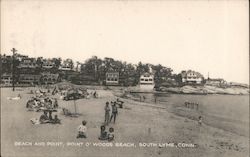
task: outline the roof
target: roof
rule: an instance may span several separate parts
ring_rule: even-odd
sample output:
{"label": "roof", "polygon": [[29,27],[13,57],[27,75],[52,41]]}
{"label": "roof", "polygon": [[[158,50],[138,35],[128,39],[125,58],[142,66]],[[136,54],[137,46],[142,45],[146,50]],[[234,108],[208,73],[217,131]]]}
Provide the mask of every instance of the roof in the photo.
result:
{"label": "roof", "polygon": [[181,73],[182,77],[187,77],[188,72],[189,73],[193,73],[198,77],[202,77],[203,79],[203,75],[201,73],[191,70],[187,70],[189,71],[182,71]]}

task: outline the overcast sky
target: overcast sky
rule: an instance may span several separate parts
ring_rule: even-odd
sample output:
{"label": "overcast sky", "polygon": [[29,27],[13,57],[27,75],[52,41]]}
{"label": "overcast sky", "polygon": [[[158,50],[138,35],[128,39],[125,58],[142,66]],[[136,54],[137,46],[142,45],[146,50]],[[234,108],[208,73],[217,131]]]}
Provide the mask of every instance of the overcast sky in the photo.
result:
{"label": "overcast sky", "polygon": [[112,1],[46,0],[35,1],[29,0],[1,0],[1,53],[11,54],[10,49],[15,47],[19,53],[34,56],[71,58],[76,61],[84,62],[88,58],[95,55],[101,58],[108,57],[112,57],[116,59],[133,63],[137,63],[141,61],[144,63],[161,64],[172,68],[176,74],[182,70],[192,69],[201,72],[206,78],[209,71],[210,77],[217,78],[224,78],[228,81],[233,81],[249,83],[249,49],[248,0],[229,0],[213,1],[209,0],[191,1],[172,0],[166,1]]}

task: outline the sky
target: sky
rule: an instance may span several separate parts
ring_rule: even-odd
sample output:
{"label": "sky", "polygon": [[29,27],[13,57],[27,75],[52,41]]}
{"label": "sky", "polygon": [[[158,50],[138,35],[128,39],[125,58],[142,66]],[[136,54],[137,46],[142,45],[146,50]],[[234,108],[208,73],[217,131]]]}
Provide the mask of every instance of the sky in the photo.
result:
{"label": "sky", "polygon": [[249,29],[248,0],[191,0],[187,1],[179,0],[152,1],[146,0],[142,1],[114,0],[101,1],[65,0],[1,0],[1,53],[11,54],[11,50],[14,46],[19,53],[35,57],[41,56],[50,58],[52,57],[71,58],[75,61],[83,62],[88,58],[95,55],[101,58],[108,57],[135,64],[141,61],[145,63],[160,64],[172,68],[175,73],[191,69],[200,72],[206,78],[209,72],[210,78],[223,78],[229,81],[249,83]]}

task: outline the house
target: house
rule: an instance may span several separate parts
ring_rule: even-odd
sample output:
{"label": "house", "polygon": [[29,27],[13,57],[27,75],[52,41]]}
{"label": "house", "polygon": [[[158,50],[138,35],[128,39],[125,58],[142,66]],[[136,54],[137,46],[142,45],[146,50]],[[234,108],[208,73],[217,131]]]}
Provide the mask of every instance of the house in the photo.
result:
{"label": "house", "polygon": [[154,84],[154,75],[152,75],[149,73],[144,73],[144,74],[140,76],[140,80],[139,83],[142,84]]}
{"label": "house", "polygon": [[219,78],[215,79],[212,79],[208,77],[208,79],[207,79],[205,84],[207,85],[214,86],[218,86],[219,87],[228,85],[227,84],[227,82],[223,79]]}
{"label": "house", "polygon": [[119,85],[119,72],[107,72],[106,75],[106,85]]}
{"label": "house", "polygon": [[53,60],[49,59],[44,59],[42,63],[42,68],[46,69],[50,69],[54,67],[55,67],[55,62],[54,64]]}
{"label": "house", "polygon": [[43,72],[45,73],[41,73],[41,80],[40,78],[41,82],[41,83],[46,84],[53,84],[57,82],[58,82],[59,76],[59,74],[55,74],[47,72]]}
{"label": "house", "polygon": [[154,79],[154,75],[153,75],[149,73],[144,73],[144,74],[140,76],[139,85],[141,91],[153,91],[155,87]]}
{"label": "house", "polygon": [[181,73],[182,79],[182,83],[187,84],[202,84],[202,83],[204,79],[203,75],[198,72],[190,70],[186,71],[182,71]]}
{"label": "house", "polygon": [[19,84],[33,84],[31,85],[35,84],[39,84],[40,82],[41,75],[29,74],[20,74],[19,79]]}
{"label": "house", "polygon": [[18,68],[36,68],[38,66],[36,62],[36,59],[34,58],[23,58],[20,62]]}
{"label": "house", "polygon": [[70,59],[66,59],[66,61],[65,59],[59,69],[63,71],[69,71],[73,69],[74,68],[73,65],[73,61]]}
{"label": "house", "polygon": [[12,76],[11,74],[6,74],[6,73],[2,75],[1,78],[1,85],[4,86],[11,86],[12,84],[12,79],[13,81]]}

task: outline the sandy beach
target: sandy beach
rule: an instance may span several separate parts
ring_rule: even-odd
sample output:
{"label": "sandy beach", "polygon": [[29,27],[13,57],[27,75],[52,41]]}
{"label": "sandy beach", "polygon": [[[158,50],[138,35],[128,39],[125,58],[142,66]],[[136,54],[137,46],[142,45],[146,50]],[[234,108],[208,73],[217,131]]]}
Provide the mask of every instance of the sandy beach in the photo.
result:
{"label": "sandy beach", "polygon": [[[100,127],[104,121],[104,106],[107,101],[111,101],[116,100],[117,90],[108,90],[98,89],[97,91],[99,98],[81,99],[76,101],[77,108],[77,113],[82,114],[76,118],[62,116],[62,107],[67,108],[74,113],[74,102],[59,100],[59,109],[57,113],[62,124],[53,125],[49,124],[33,125],[30,121],[31,118],[39,118],[42,112],[27,111],[25,104],[32,95],[27,93],[33,88],[19,88],[13,93],[10,88],[1,88],[1,156],[6,157],[11,157],[18,156],[22,157],[31,156],[38,157],[42,156],[61,157],[84,156],[91,157],[103,156],[116,157],[121,156],[132,157],[153,157],[157,156],[168,157],[177,157],[181,156],[190,157],[245,157],[249,155],[249,135],[245,134],[249,131],[249,125],[241,126],[237,120],[232,120],[228,125],[238,127],[234,130],[224,129],[215,126],[221,126],[220,119],[216,119],[216,115],[211,119],[204,119],[206,123],[199,127],[196,119],[191,117],[197,117],[196,113],[190,112],[180,107],[173,110],[173,102],[169,101],[167,105],[142,102],[138,102],[130,99],[122,99],[124,102],[124,108],[118,110],[118,116],[115,124],[111,123],[108,127],[114,127],[115,141],[109,142],[97,140],[100,133]],[[87,139],[76,139],[77,129],[82,120],[87,120]],[[7,100],[7,97],[16,97],[19,93],[23,97],[19,100]]]}

